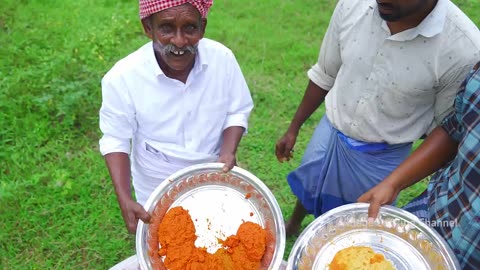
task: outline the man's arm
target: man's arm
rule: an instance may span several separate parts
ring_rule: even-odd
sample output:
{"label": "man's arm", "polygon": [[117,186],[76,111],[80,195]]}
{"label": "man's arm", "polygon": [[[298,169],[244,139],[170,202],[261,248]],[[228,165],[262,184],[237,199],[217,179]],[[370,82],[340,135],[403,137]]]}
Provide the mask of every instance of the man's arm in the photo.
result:
{"label": "man's arm", "polygon": [[386,178],[376,186],[361,196],[358,200],[360,202],[369,202],[370,204],[368,216],[375,219],[378,214],[380,206],[386,204],[393,202],[398,195],[400,191],[423,179],[439,169],[454,158],[458,149],[458,142],[452,139],[442,127],[437,127],[415,151],[403,162]]}
{"label": "man's arm", "polygon": [[130,164],[129,157],[127,153],[115,152],[117,153],[110,153],[105,155],[105,159],[114,187],[120,205],[125,202],[129,200],[133,200],[131,195],[130,176]]}
{"label": "man's arm", "polygon": [[223,131],[223,142],[221,148],[219,157],[218,162],[225,163],[225,165],[222,171],[227,172],[233,168],[236,164],[236,151],[245,130],[245,128],[240,126],[231,126]]}
{"label": "man's arm", "polygon": [[288,161],[292,156],[292,151],[301,127],[304,123],[320,105],[323,101],[329,90],[333,87],[339,70],[342,64],[340,45],[339,33],[344,14],[344,5],[349,2],[341,0],[337,4],[335,9],[331,17],[329,25],[323,39],[319,54],[318,60],[308,72],[309,82],[301,102],[298,107],[296,112],[285,134],[277,141],[275,153],[279,162]]}
{"label": "man's arm", "polygon": [[300,129],[303,124],[313,113],[316,109],[320,106],[328,92],[318,86],[310,80],[307,87],[302,100],[298,107],[292,120],[288,128],[286,133],[279,140],[276,145],[276,154],[277,158],[281,163],[285,160],[289,160],[291,156],[291,152],[294,146]]}
{"label": "man's arm", "polygon": [[105,154],[105,159],[114,187],[124,221],[129,232],[135,234],[139,218],[143,220],[143,221],[148,223],[150,219],[149,215],[140,204],[137,203],[132,197],[130,182],[130,161],[127,153],[115,152],[113,153]]}
{"label": "man's arm", "polygon": [[316,109],[320,106],[328,92],[318,86],[310,80],[307,87],[301,102],[292,120],[288,129],[291,132],[299,133],[298,132],[303,124],[313,113]]}

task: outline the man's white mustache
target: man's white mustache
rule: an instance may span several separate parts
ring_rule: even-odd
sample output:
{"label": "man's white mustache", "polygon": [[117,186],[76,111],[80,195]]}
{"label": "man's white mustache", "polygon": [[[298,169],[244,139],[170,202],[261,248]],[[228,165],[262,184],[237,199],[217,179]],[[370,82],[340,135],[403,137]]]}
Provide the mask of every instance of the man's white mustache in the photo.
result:
{"label": "man's white mustache", "polygon": [[163,48],[162,49],[163,53],[165,54],[169,52],[176,51],[187,51],[193,54],[194,54],[198,51],[197,50],[196,46],[188,45],[182,48],[180,48],[172,44],[168,44]]}

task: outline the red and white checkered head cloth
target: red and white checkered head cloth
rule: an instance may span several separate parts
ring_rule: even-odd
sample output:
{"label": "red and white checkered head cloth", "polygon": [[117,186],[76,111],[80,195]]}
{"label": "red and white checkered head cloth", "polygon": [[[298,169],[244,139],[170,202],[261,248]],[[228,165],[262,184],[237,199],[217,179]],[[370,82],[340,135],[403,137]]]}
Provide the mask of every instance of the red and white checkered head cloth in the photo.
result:
{"label": "red and white checkered head cloth", "polygon": [[191,4],[198,9],[203,18],[206,18],[208,11],[213,4],[213,0],[139,0],[139,8],[140,18],[143,19],[148,17],[153,14],[166,9],[177,6],[182,5],[186,3],[190,3]]}

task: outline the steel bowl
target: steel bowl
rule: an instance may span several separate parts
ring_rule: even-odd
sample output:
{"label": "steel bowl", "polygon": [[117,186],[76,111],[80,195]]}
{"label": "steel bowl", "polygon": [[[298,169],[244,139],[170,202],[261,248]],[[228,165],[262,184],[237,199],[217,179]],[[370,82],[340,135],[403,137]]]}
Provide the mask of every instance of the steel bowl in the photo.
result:
{"label": "steel bowl", "polygon": [[302,233],[297,239],[288,258],[287,270],[324,270],[329,269],[329,264],[339,250],[352,246],[367,246],[384,255],[386,259],[390,260],[397,270],[461,270],[459,264],[453,252],[443,238],[433,229],[409,212],[392,206],[382,206],[376,220],[372,223],[368,223],[368,203],[353,203],[333,209],[314,220]]}
{"label": "steel bowl", "polygon": [[[267,186],[253,174],[239,167],[235,167],[227,173],[222,172],[223,163],[206,163],[188,167],[175,173],[169,177],[156,188],[143,207],[152,215],[152,220],[160,221],[169,209],[177,206],[181,206],[189,211],[195,226],[197,238],[195,245],[199,247],[206,247],[209,252],[213,253],[219,248],[218,239],[223,239],[236,233],[240,224],[246,221],[253,221],[267,230],[267,248],[262,261],[262,269],[275,270],[279,269],[282,262],[285,246],[285,228],[281,210],[274,196]],[[166,269],[161,258],[157,254],[159,246],[157,239],[157,232],[158,224],[151,223],[149,224],[139,221],[136,234],[136,251],[141,270]]]}

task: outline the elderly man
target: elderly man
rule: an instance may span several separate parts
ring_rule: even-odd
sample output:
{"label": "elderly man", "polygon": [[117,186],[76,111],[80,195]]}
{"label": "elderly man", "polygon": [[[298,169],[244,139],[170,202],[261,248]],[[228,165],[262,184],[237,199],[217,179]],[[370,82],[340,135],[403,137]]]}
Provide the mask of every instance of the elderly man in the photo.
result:
{"label": "elderly man", "polygon": [[[140,0],[140,17],[145,32],[151,41],[118,62],[114,66],[102,79],[102,105],[100,111],[100,128],[103,134],[99,144],[111,177],[123,218],[129,232],[134,233],[139,219],[148,222],[149,216],[142,206],[156,187],[172,173],[191,165],[207,162],[220,162],[225,164],[224,171],[230,170],[236,163],[236,150],[242,136],[246,131],[248,118],[253,107],[253,103],[248,87],[233,53],[220,43],[204,38],[208,11],[212,4],[213,0]],[[132,177],[137,202],[132,197],[130,182]]]}
{"label": "elderly man", "polygon": [[381,181],[407,157],[411,150],[412,142],[431,132],[451,110],[456,90],[480,53],[480,33],[474,23],[452,3],[448,0],[339,0],[323,40],[318,61],[308,72],[310,81],[302,101],[288,129],[276,146],[276,156],[281,161],[289,159],[301,126],[325,99],[326,114],[315,131],[304,155],[300,166],[287,177],[291,188],[298,200],[290,220],[287,224],[287,234],[294,234],[299,230],[301,222],[308,212],[317,216],[335,207],[357,201],[358,197]]}

